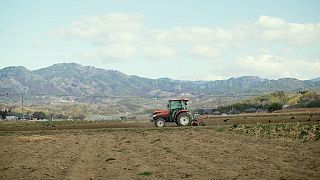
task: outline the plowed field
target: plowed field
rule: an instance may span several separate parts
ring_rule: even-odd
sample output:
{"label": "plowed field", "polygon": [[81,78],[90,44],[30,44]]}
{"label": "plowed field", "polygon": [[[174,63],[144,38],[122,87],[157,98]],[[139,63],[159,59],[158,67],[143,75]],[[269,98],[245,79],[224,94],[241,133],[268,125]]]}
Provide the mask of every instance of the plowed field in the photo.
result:
{"label": "plowed field", "polygon": [[270,139],[260,138],[233,133],[221,132],[209,127],[189,127],[185,128],[169,127],[164,129],[147,128],[115,129],[96,129],[54,130],[19,132],[6,133],[0,136],[0,179],[185,179],[308,179],[320,179],[320,141],[309,141]]}

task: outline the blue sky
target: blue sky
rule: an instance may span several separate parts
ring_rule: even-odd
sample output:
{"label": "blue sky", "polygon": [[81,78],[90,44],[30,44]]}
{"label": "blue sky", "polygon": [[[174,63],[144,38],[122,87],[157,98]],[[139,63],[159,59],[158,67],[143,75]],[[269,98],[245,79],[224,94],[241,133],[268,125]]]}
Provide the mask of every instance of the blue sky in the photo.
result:
{"label": "blue sky", "polygon": [[14,0],[10,1],[0,0],[0,68],[19,65],[24,66],[32,70],[63,62],[74,62],[106,69],[118,70],[126,74],[152,78],[169,77],[174,79],[193,80],[214,80],[247,75],[251,75],[274,79],[289,77],[294,77],[300,79],[310,79],[320,76],[320,1],[282,0],[284,1],[264,0],[226,0],[222,1],[206,0],[170,0],[153,1],[147,0],[93,0],[89,1],[71,0],[32,0],[24,1]]}

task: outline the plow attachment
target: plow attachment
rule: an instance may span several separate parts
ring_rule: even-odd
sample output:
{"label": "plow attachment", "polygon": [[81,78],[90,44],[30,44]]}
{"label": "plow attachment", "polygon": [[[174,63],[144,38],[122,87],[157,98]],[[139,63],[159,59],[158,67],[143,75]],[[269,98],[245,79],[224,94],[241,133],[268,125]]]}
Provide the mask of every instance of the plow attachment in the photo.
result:
{"label": "plow attachment", "polygon": [[195,117],[191,124],[193,126],[205,126],[206,124],[205,123],[205,119],[207,119],[207,116],[195,116]]}

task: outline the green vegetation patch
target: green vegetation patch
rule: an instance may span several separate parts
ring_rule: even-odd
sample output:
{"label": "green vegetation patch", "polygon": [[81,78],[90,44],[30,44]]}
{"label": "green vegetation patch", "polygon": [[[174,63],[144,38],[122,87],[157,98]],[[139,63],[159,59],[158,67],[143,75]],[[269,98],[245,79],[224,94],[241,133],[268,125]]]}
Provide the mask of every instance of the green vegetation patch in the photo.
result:
{"label": "green vegetation patch", "polygon": [[320,96],[319,92],[313,91],[300,91],[296,93],[292,93],[280,91],[279,92],[269,93],[271,94],[262,95],[251,98],[226,106],[222,106],[218,107],[218,111],[225,113],[236,113],[244,112],[251,108],[258,110],[256,111],[261,110],[271,112],[277,111],[282,109],[284,105],[291,108],[313,108],[320,107]]}
{"label": "green vegetation patch", "polygon": [[293,139],[304,140],[319,141],[320,139],[320,124],[308,124],[298,123],[295,123],[291,124],[266,124],[244,125],[233,125],[227,129],[227,131],[232,132],[237,132],[237,133],[250,135],[258,137],[269,138],[284,138]]}
{"label": "green vegetation patch", "polygon": [[152,175],[152,173],[148,171],[143,171],[145,172],[141,172],[136,175],[139,175],[144,176],[148,176]]}

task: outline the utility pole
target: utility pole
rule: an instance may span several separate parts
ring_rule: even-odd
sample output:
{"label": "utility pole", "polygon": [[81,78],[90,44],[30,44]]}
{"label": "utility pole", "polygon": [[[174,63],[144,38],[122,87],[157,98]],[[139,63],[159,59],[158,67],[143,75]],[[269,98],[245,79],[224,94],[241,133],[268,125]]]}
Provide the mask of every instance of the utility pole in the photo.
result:
{"label": "utility pole", "polygon": [[[50,100],[50,106],[52,110],[51,122],[52,120],[53,122],[54,116],[54,110],[52,100]],[[49,112],[49,111],[48,110],[48,112]]]}
{"label": "utility pole", "polygon": [[22,120],[26,119],[24,117],[24,103],[23,105],[24,101],[24,95],[22,92],[21,97],[21,104],[22,116]]}

